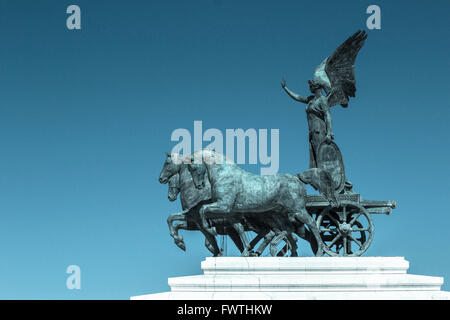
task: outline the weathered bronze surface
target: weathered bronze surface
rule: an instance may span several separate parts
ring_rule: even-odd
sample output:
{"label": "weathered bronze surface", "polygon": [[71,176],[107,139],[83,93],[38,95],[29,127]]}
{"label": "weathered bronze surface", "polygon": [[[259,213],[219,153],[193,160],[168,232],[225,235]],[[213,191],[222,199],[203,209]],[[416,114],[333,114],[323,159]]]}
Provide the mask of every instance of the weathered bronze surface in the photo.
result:
{"label": "weathered bronze surface", "polygon": [[[366,31],[358,31],[350,37],[316,68],[313,79],[308,81],[312,95],[304,97],[288,89],[283,78],[281,85],[285,92],[296,101],[304,103],[309,131],[309,169],[297,174],[278,174],[270,176],[261,176],[249,173],[228,160],[222,155],[210,150],[199,150],[188,156],[181,156],[177,154],[167,154],[159,179],[159,183],[169,183],[168,200],[175,201],[179,193],[183,212],[171,214],[168,219],[170,234],[179,248],[186,250],[185,243],[178,230],[198,230],[205,235],[205,245],[215,257],[223,254],[223,248],[219,248],[216,236],[230,237],[243,256],[262,256],[267,247],[272,256],[297,256],[297,243],[298,237],[307,241],[315,255],[346,256],[358,256],[364,253],[372,243],[374,227],[371,214],[390,214],[397,204],[393,201],[375,201],[363,200],[361,196],[353,191],[353,186],[347,179],[342,155],[334,139],[332,127],[331,107],[339,104],[347,108],[350,97],[355,97],[356,87],[354,68],[356,57],[367,38]],[[309,184],[321,194],[307,195],[305,184]],[[248,232],[255,235],[251,240],[248,236]]]}

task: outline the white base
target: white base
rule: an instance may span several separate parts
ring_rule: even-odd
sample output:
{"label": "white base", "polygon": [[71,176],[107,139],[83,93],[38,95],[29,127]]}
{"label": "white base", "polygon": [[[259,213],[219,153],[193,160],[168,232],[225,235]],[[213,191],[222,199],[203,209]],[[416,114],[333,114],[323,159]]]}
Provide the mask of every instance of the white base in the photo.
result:
{"label": "white base", "polygon": [[354,300],[373,299],[445,299],[450,300],[450,292],[440,291],[444,278],[406,274],[410,264],[402,257],[314,257],[310,258],[300,257],[218,257],[216,258],[207,258],[201,264],[204,275],[169,278],[170,292],[144,295],[131,297],[132,300],[261,300],[269,299],[298,300],[312,299],[343,300],[350,299]]}

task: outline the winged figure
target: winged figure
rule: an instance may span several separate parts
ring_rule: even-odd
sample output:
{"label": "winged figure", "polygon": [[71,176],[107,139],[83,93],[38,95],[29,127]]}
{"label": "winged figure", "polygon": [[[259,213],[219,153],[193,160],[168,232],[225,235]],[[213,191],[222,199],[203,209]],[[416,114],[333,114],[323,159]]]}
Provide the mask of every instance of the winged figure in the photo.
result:
{"label": "winged figure", "polygon": [[354,73],[354,64],[358,53],[367,38],[367,32],[359,30],[338,47],[332,55],[324,60],[316,69],[314,75],[314,81],[323,87],[326,93],[329,107],[340,104],[344,107],[348,106],[349,97],[355,97],[356,89],[356,83]]}
{"label": "winged figure", "polygon": [[314,73],[313,79],[308,81],[312,95],[306,97],[295,93],[287,88],[285,79],[281,82],[282,87],[290,97],[299,102],[307,104],[306,109],[309,131],[310,159],[310,168],[324,168],[324,158],[330,159],[330,152],[334,153],[335,162],[341,164],[335,166],[331,173],[335,182],[335,189],[343,190],[345,182],[350,189],[352,184],[345,180],[345,172],[341,154],[337,146],[331,141],[335,138],[332,129],[331,107],[339,104],[343,107],[347,107],[349,102],[349,97],[355,97],[356,89],[356,83],[354,73],[354,66],[357,55],[367,39],[367,32],[358,30],[337,48],[334,53],[319,64]]}

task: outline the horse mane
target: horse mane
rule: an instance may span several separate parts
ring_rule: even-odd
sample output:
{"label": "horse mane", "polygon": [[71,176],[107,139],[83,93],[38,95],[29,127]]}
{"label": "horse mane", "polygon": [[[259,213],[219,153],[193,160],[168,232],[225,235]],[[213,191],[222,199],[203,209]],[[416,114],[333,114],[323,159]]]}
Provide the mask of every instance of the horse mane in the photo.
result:
{"label": "horse mane", "polygon": [[186,164],[190,163],[191,155],[182,155],[178,153],[173,152],[167,155],[170,157],[172,162],[177,165],[182,164]]}
{"label": "horse mane", "polygon": [[231,160],[230,160],[223,154],[214,150],[208,149],[202,149],[193,152],[190,158],[191,161],[194,160],[194,163],[198,163],[199,164],[204,162],[210,164],[230,164],[235,163]]}

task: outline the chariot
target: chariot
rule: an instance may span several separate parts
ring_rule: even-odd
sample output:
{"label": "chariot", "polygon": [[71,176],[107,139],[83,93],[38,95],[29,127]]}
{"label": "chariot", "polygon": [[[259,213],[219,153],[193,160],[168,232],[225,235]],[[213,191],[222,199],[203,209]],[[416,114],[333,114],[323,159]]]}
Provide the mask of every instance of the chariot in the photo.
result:
{"label": "chariot", "polygon": [[339,194],[339,206],[335,207],[330,206],[328,201],[321,195],[308,195],[306,207],[309,213],[315,218],[323,244],[324,253],[330,256],[360,256],[368,249],[373,239],[374,233],[374,223],[371,214],[381,214],[390,215],[392,211],[396,206],[396,201],[390,201],[364,200],[359,194]]}
{"label": "chariot", "polygon": [[[334,140],[330,109],[337,104],[347,108],[350,97],[355,97],[356,85],[354,66],[356,56],[367,38],[366,32],[359,30],[342,43],[337,49],[316,68],[313,80],[308,81],[312,95],[307,97],[296,93],[287,88],[285,79],[281,84],[283,90],[295,101],[306,104],[310,161],[310,168],[298,174],[275,175],[262,178],[246,172],[226,160],[224,156],[209,150],[198,150],[186,158],[186,164],[175,164],[168,153],[159,179],[160,183],[167,183],[172,176],[179,175],[183,212],[171,215],[168,220],[171,235],[179,247],[185,251],[184,242],[177,229],[200,230],[205,236],[205,245],[215,256],[222,254],[215,237],[222,234],[224,241],[229,235],[243,256],[262,255],[270,243],[270,255],[284,256],[290,252],[291,256],[297,256],[296,235],[308,241],[315,255],[344,256],[360,256],[369,248],[374,236],[373,214],[390,214],[396,206],[396,201],[382,201],[366,200],[353,191],[352,184],[347,180],[342,154]],[[307,195],[305,184],[319,191],[317,195]],[[249,231],[257,234],[251,239],[245,234]],[[176,219],[182,222],[176,225],[171,225]],[[216,163],[216,159],[223,160]]]}
{"label": "chariot", "polygon": [[306,206],[309,214],[313,216],[317,223],[323,243],[323,249],[325,253],[331,256],[360,256],[367,250],[373,240],[374,228],[372,214],[381,214],[390,215],[392,211],[396,206],[396,201],[390,201],[364,200],[360,194],[345,191],[346,179],[344,165],[341,153],[337,145],[333,142],[324,142],[319,148],[319,162],[321,167],[331,173],[332,183],[334,190],[337,194],[338,206],[331,206],[326,198],[322,195],[308,195]]}

